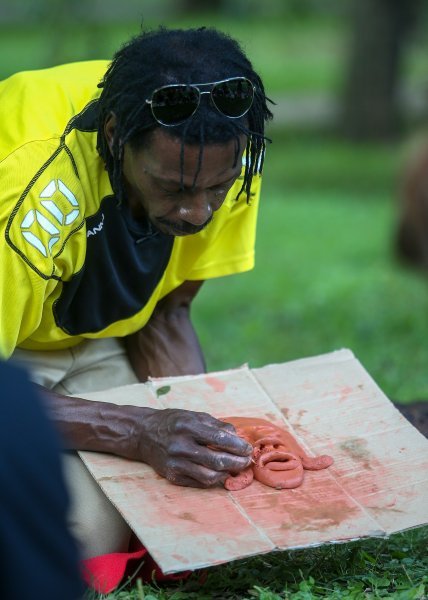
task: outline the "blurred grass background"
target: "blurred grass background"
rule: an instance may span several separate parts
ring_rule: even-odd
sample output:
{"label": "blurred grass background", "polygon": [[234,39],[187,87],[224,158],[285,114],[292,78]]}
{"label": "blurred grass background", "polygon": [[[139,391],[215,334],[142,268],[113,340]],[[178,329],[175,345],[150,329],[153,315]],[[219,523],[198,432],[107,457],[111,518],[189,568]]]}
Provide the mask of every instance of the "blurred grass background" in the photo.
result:
{"label": "blurred grass background", "polygon": [[394,258],[393,239],[396,226],[397,178],[401,157],[400,144],[353,146],[325,133],[300,136],[284,135],[274,141],[281,149],[269,148],[258,231],[256,269],[238,277],[209,282],[196,309],[197,322],[212,367],[223,368],[248,361],[252,367],[269,362],[279,362],[347,347],[353,351],[390,398],[405,401],[428,396],[427,366],[427,282],[425,277],[402,267]]}
{"label": "blurred grass background", "polygon": [[215,25],[240,40],[265,82],[268,95],[276,102],[274,122],[268,127],[273,143],[268,147],[258,230],[256,267],[253,272],[206,283],[194,305],[193,314],[210,370],[225,369],[247,363],[254,367],[273,362],[282,362],[346,347],[351,349],[390,398],[403,402],[428,397],[428,319],[427,277],[400,265],[392,253],[402,168],[413,137],[424,134],[427,114],[424,103],[428,73],[428,43],[425,17],[407,41],[400,78],[400,91],[407,102],[404,123],[401,133],[385,140],[354,143],[345,138],[337,127],[341,99],[345,83],[353,21],[345,8],[352,1],[319,3],[315,0],[256,3],[240,1],[219,3],[222,10],[210,11],[210,3],[200,3],[196,12],[183,2],[122,0],[120,6],[108,1],[103,3],[62,0],[19,1],[3,6],[0,17],[0,79],[16,71],[93,58],[110,58],[119,45],[143,27]]}

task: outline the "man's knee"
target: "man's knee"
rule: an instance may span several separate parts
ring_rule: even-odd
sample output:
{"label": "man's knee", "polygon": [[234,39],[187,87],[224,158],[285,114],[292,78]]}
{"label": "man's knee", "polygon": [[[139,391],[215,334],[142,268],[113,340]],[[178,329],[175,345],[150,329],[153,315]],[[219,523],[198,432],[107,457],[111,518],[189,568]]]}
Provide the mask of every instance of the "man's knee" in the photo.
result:
{"label": "man's knee", "polygon": [[107,553],[127,551],[131,530],[120,514],[107,498],[90,474],[77,454],[73,452],[66,452],[64,456],[64,468],[65,476],[71,498],[71,508],[69,514],[69,527],[79,543],[82,557],[87,558]]}

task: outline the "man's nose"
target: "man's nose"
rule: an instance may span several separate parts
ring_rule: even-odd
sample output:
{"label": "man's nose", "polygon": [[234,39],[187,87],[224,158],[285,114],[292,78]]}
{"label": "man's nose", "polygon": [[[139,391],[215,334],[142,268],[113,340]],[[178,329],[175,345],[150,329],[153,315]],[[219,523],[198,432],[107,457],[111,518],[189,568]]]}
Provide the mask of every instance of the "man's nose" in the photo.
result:
{"label": "man's nose", "polygon": [[201,191],[187,194],[185,199],[181,205],[179,211],[179,216],[181,220],[196,226],[200,226],[206,223],[211,217],[213,210],[207,192]]}

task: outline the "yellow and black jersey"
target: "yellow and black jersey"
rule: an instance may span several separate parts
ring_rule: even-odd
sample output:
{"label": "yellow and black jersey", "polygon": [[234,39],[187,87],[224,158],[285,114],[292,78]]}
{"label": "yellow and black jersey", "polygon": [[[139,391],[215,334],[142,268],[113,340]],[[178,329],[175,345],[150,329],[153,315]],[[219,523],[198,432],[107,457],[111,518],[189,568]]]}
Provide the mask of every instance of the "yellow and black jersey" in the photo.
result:
{"label": "yellow and black jersey", "polygon": [[159,300],[186,280],[201,280],[249,270],[253,267],[256,222],[261,177],[254,177],[251,206],[247,204],[245,194],[235,200],[243,181],[237,180],[211,224],[199,234],[174,238],[152,230],[148,225],[134,220],[126,206],[118,206],[103,162],[96,149],[98,84],[109,64],[105,61],[91,61],[16,74],[0,83],[0,356],[8,358],[17,346],[29,349],[48,350],[69,347],[86,338],[124,336],[136,331],[146,324]]}

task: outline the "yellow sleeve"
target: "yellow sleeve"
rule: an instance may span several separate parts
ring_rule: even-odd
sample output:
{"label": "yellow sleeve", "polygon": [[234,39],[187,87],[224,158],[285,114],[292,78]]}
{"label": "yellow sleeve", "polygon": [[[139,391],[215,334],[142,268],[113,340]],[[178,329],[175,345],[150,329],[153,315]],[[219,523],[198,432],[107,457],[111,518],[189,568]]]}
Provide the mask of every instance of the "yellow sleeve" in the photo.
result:
{"label": "yellow sleeve", "polygon": [[15,74],[0,83],[0,357],[8,358],[16,347],[36,331],[54,298],[54,289],[83,265],[85,244],[81,242],[84,213],[75,197],[84,198],[76,168],[60,139],[66,125],[72,116],[81,110],[99,92],[97,85],[109,63],[105,61],[90,61]]}
{"label": "yellow sleeve", "polygon": [[[43,306],[45,299],[56,285],[56,280],[42,278],[30,267],[23,257],[18,254],[6,243],[3,238],[0,248],[0,357],[6,359],[10,357],[16,346],[31,335],[38,328],[43,312]],[[4,223],[0,221],[1,227]]]}
{"label": "yellow sleeve", "polygon": [[[81,268],[84,260],[84,244],[75,245],[82,230],[83,215],[71,190],[76,178],[66,152],[54,152],[58,145],[56,140],[28,142],[0,162],[0,311],[0,357],[9,358],[15,348],[33,334],[41,323],[48,299],[61,282],[70,278],[75,269]],[[55,177],[57,161],[63,174],[62,179]]]}
{"label": "yellow sleeve", "polygon": [[47,139],[60,137],[70,119],[84,108],[90,100],[99,95],[100,91],[97,86],[108,65],[107,61],[89,61],[57,66],[51,68],[17,73],[0,82],[0,160],[30,141]]}

